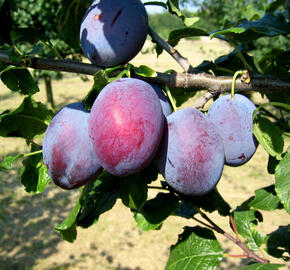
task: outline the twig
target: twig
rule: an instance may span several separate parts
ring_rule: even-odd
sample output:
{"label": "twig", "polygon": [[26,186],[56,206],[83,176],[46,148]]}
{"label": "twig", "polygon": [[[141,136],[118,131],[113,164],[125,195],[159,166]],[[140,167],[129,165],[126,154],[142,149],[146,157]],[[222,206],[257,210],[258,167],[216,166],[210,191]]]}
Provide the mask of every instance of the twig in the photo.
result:
{"label": "twig", "polygon": [[[217,77],[213,75],[205,73],[194,74],[182,73],[177,73],[169,74],[157,72],[157,77],[145,77],[135,74],[131,76],[138,78],[150,83],[154,83],[162,85],[167,85],[168,87],[175,88],[202,90],[209,89],[209,92],[213,95],[231,90],[232,76],[221,76]],[[74,73],[90,75],[94,75],[97,71],[101,70],[101,68],[91,64],[68,60],[59,60],[30,57],[31,61],[19,61],[11,60],[6,53],[0,51],[0,61],[11,65],[28,67],[30,68],[44,70],[50,70]],[[241,79],[236,80],[235,90],[241,92],[257,91],[260,92],[279,92],[290,93],[290,80],[277,77],[252,74],[250,83],[246,83]]]}
{"label": "twig", "polygon": [[208,101],[214,97],[214,95],[212,93],[208,92],[207,92],[199,99],[198,99],[193,107],[197,109],[199,109],[203,108]]}
{"label": "twig", "polygon": [[210,224],[214,231],[223,235],[227,238],[233,242],[237,245],[246,253],[247,257],[255,260],[261,263],[268,263],[268,261],[260,257],[253,252],[243,243],[238,239],[234,238],[234,237],[227,233],[210,219],[208,216],[199,210],[199,214]]}
{"label": "twig", "polygon": [[177,50],[164,40],[149,26],[148,32],[152,39],[152,41],[156,43],[161,47],[169,54],[173,57],[173,58],[183,69],[186,73],[198,73],[199,71],[193,68],[189,62],[187,58],[183,57]]}

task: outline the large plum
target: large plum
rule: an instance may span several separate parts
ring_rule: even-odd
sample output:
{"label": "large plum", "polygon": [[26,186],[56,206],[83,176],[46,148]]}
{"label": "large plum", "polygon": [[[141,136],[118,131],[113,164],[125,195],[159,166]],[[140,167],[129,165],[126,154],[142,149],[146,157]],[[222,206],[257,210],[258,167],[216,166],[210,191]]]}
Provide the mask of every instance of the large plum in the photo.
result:
{"label": "large plum", "polygon": [[223,140],[225,151],[226,165],[239,166],[247,162],[254,154],[258,145],[257,141],[254,136],[252,131],[253,121],[252,114],[256,107],[247,97],[239,94],[235,94],[233,100],[230,94],[228,94],[217,99],[211,106],[208,112],[208,117],[215,125]]}
{"label": "large plum", "polygon": [[162,110],[164,115],[167,116],[172,113],[172,108],[170,104],[168,99],[167,98],[164,94],[161,88],[158,86],[154,84],[150,84],[153,88],[157,94],[159,98],[161,104]]}
{"label": "large plum", "polygon": [[160,143],[164,126],[164,117],[159,99],[152,87],[147,83],[141,80],[129,78],[124,78],[115,81],[105,86],[95,101],[92,108],[89,120],[89,134],[93,141],[93,145],[100,164],[110,173],[119,176],[125,176],[142,170],[154,157]]}
{"label": "large plum", "polygon": [[80,38],[82,50],[91,62],[99,66],[106,67],[122,64],[127,62],[134,58],[141,49],[146,39],[148,31],[148,18],[145,7],[140,0],[95,0],[87,11],[81,24],[80,31]]}
{"label": "large plum", "polygon": [[203,113],[193,108],[185,108],[171,114],[167,118],[167,122],[160,148],[157,155],[157,162],[161,173],[169,185],[178,192],[185,195],[196,196],[206,194],[214,188],[220,179],[224,165],[224,151],[222,139],[217,132],[214,126]]}
{"label": "large plum", "polygon": [[65,189],[70,189],[78,187],[85,184],[89,181],[95,179],[102,170],[101,166],[98,163],[88,133],[88,124],[89,112],[85,110],[84,106],[80,103],[73,103],[62,108],[54,117],[48,127],[45,134],[43,144],[43,159],[51,178],[55,184]]}

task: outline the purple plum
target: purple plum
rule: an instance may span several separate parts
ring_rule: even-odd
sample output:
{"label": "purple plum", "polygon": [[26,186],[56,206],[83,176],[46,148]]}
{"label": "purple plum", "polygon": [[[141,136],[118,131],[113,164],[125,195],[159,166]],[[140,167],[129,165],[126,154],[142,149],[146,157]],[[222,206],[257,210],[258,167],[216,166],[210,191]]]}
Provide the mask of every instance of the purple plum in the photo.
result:
{"label": "purple plum", "polygon": [[172,108],[170,104],[168,99],[167,98],[164,94],[161,88],[158,86],[154,84],[150,84],[153,88],[157,94],[159,98],[161,104],[162,110],[164,115],[167,116],[172,113]]}
{"label": "purple plum", "polygon": [[43,146],[43,159],[48,171],[48,173],[55,184],[65,189],[72,189],[81,186],[94,179],[101,173],[102,169],[98,162],[94,152],[91,140],[88,134],[88,123],[89,113],[81,103],[73,103],[64,107],[54,116],[47,129],[44,137]]}
{"label": "purple plum", "polygon": [[167,117],[164,134],[157,156],[157,162],[161,173],[170,186],[179,193],[190,196],[198,196],[203,195],[211,191],[217,184],[222,174],[224,163],[224,151],[222,139],[217,132],[215,127],[203,113],[193,108],[183,108],[178,111],[173,113]]}
{"label": "purple plum", "polygon": [[81,46],[84,53],[92,63],[102,67],[108,67],[123,64],[128,62],[136,56],[144,44],[148,33],[148,18],[146,10],[143,4],[140,0],[95,0],[87,11],[81,24],[80,31],[80,36]]}
{"label": "purple plum", "polygon": [[232,166],[239,166],[247,162],[253,155],[257,149],[258,143],[253,134],[253,118],[252,116],[253,112],[256,108],[253,102],[245,96],[236,93],[233,100],[230,94],[218,98],[211,106],[207,115],[209,119],[213,122],[217,129],[223,140],[225,151],[226,164]]}
{"label": "purple plum", "polygon": [[130,78],[121,78],[105,86],[95,101],[90,114],[89,123],[89,134],[92,139],[95,152],[99,162],[103,168],[112,174],[118,176],[124,176],[132,174],[141,170],[147,166],[154,157],[159,146],[163,131],[164,125],[164,117],[159,99],[153,88],[147,83],[141,80]]}

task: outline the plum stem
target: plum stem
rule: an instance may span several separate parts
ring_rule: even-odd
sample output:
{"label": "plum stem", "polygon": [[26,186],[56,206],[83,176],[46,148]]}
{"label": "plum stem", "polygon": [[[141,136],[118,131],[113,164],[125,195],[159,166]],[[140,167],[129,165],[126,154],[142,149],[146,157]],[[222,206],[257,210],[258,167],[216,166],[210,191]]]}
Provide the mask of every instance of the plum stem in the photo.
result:
{"label": "plum stem", "polygon": [[173,98],[170,90],[169,87],[165,86],[165,90],[169,100],[173,109],[173,112],[176,112],[177,110],[176,104]]}
{"label": "plum stem", "polygon": [[209,218],[208,216],[199,209],[196,209],[201,216],[201,217],[205,219],[209,224],[204,223],[206,222],[200,221],[196,218],[193,218],[196,220],[207,227],[210,228],[216,232],[223,235],[230,240],[240,247],[245,253],[247,257],[255,260],[261,263],[265,263],[263,264],[269,263],[269,261],[260,257],[252,251],[242,242],[238,239],[237,239],[226,232]]}
{"label": "plum stem", "polygon": [[232,99],[234,99],[235,89],[235,84],[238,76],[243,74],[243,71],[239,70],[241,71],[236,71],[233,77],[231,87],[231,95]]}
{"label": "plum stem", "polygon": [[31,152],[23,155],[23,157],[27,157],[35,155],[42,153],[42,150],[38,150],[40,151]]}

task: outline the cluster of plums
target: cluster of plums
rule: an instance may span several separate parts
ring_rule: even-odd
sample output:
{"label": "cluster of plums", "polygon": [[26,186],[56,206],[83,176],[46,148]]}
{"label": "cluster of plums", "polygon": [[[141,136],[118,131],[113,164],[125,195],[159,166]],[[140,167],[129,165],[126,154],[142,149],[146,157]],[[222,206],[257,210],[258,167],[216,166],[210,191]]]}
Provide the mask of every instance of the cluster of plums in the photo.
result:
{"label": "cluster of plums", "polygon": [[[95,101],[90,112],[86,110],[83,104],[79,103],[70,104],[61,109],[55,116],[48,127],[43,142],[43,159],[52,180],[59,186],[65,189],[75,188],[95,179],[103,169],[114,175],[122,177],[135,173],[143,169],[154,159],[157,163],[161,173],[169,185],[177,192],[187,195],[201,195],[207,193],[215,187],[222,174],[224,164],[235,166],[241,165],[248,161],[256,150],[257,143],[252,133],[252,114],[255,108],[254,104],[244,96],[238,94],[232,99],[230,95],[223,96],[215,101],[209,110],[207,115],[193,108],[185,108],[173,113],[170,105],[162,91],[158,86],[149,84],[141,80],[123,77],[105,86]],[[91,62],[102,67],[114,66],[128,62],[138,53],[145,42],[148,30],[148,20],[146,10],[140,0],[95,0],[87,11],[80,26],[80,38],[82,50]]]}
{"label": "cluster of plums", "polygon": [[96,178],[103,169],[114,175],[122,177],[138,172],[145,168],[151,161],[155,160],[161,173],[167,182],[176,192],[187,195],[202,195],[213,189],[221,177],[224,165],[238,166],[243,164],[249,160],[255,152],[257,144],[252,132],[252,114],[256,107],[247,97],[237,94],[233,98],[229,95],[222,96],[213,103],[206,115],[194,108],[184,108],[172,113],[170,105],[161,89],[155,85],[151,85],[139,79],[127,78],[122,78],[106,85],[96,99],[89,113],[81,103],[70,104],[61,109],[55,116],[48,127],[43,142],[43,158],[50,176],[57,185],[67,189],[78,187]]}

